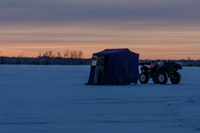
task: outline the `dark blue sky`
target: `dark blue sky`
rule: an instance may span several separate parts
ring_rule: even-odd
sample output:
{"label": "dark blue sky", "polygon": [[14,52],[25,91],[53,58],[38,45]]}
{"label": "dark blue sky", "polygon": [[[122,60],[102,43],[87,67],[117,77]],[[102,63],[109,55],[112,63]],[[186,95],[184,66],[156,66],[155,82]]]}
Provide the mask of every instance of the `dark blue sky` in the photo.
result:
{"label": "dark blue sky", "polygon": [[200,23],[199,11],[200,12],[200,0],[97,0],[36,0],[1,0],[0,5],[0,14],[1,22],[8,23],[35,23],[33,22],[47,23],[52,22],[50,23],[61,22],[59,23],[68,22],[83,22],[99,21],[103,22],[110,21],[167,21],[172,21],[190,23]]}

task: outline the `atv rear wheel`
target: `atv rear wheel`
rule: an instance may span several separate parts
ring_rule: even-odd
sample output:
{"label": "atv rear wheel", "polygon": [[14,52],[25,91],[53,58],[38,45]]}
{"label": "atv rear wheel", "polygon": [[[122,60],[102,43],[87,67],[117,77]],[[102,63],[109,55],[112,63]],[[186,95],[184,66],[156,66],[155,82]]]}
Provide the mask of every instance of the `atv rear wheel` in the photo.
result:
{"label": "atv rear wheel", "polygon": [[179,84],[181,80],[181,74],[178,72],[174,72],[172,76],[170,78],[171,83],[174,84]]}
{"label": "atv rear wheel", "polygon": [[144,72],[142,72],[139,77],[139,80],[141,84],[147,84],[149,80],[148,74]]}
{"label": "atv rear wheel", "polygon": [[158,76],[158,82],[161,84],[166,84],[168,81],[168,74],[165,72],[163,71],[159,73]]}

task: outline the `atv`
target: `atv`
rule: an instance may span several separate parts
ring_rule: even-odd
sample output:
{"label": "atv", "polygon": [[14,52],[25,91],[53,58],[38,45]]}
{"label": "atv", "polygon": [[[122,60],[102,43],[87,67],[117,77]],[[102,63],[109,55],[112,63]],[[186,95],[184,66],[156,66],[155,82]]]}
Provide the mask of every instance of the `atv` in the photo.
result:
{"label": "atv", "polygon": [[[155,62],[150,62],[140,63],[141,66],[142,64],[139,80],[141,84],[147,84],[149,80],[149,78],[152,78],[152,81],[156,84],[166,84],[168,82],[168,78],[170,78],[171,83],[174,84],[179,84],[181,80],[181,74],[178,72],[176,72],[180,69],[182,69],[182,67],[181,65],[176,63],[173,61],[163,61],[163,64],[161,65],[159,65],[158,61],[153,61]],[[150,67],[149,67],[145,65],[150,65]]]}

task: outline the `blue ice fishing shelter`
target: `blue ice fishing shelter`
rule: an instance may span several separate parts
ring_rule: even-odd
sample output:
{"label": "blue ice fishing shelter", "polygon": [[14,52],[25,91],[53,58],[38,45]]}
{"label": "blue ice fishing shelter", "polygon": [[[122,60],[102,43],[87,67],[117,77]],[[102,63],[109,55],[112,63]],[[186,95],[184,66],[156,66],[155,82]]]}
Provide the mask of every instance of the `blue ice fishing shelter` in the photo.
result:
{"label": "blue ice fishing shelter", "polygon": [[129,84],[133,82],[137,82],[137,81],[139,78],[139,67],[138,69],[139,63],[139,54],[132,52],[128,49],[104,49],[106,50],[96,53],[94,53],[92,57],[92,61],[89,79],[87,84],[85,85],[92,85],[94,82],[94,76],[95,72],[96,62],[98,58],[99,57],[103,55],[106,56],[106,64],[101,78],[99,84],[106,85],[125,85]]}

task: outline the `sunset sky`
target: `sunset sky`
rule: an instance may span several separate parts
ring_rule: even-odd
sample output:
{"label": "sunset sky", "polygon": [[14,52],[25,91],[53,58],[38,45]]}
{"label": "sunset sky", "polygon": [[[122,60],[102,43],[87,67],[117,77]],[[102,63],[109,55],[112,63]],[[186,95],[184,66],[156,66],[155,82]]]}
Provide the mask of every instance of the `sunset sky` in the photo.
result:
{"label": "sunset sky", "polygon": [[84,54],[84,58],[91,58],[92,53],[112,48],[128,48],[132,51],[140,54],[140,59],[186,59],[189,57],[192,59],[200,59],[200,0],[0,0],[0,56],[17,56],[23,52],[25,56],[34,57],[38,56],[40,50],[43,54],[45,51],[62,52],[66,49],[73,50],[82,50]]}

